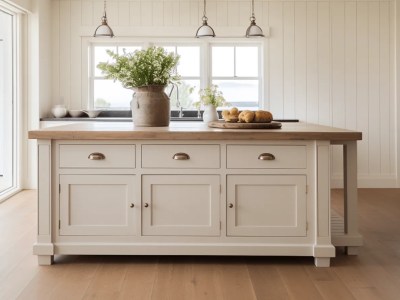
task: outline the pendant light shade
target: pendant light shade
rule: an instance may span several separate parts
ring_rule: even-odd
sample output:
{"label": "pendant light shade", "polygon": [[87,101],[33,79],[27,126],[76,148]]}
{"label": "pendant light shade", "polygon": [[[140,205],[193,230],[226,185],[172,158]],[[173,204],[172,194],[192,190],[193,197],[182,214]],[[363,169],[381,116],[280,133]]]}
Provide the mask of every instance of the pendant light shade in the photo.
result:
{"label": "pendant light shade", "polygon": [[254,12],[254,0],[252,0],[252,14],[250,18],[251,23],[250,24],[246,31],[246,36],[247,38],[258,37],[264,37],[264,35],[262,29],[257,25],[256,24],[255,20],[256,20]]}
{"label": "pendant light shade", "polygon": [[203,22],[201,26],[198,29],[196,33],[196,38],[209,37],[215,37],[215,33],[213,29],[207,24],[208,19],[206,16],[206,0],[204,0],[204,7],[202,21]]}
{"label": "pendant light shade", "polygon": [[110,37],[110,38],[114,37],[114,35],[113,31],[109,26],[107,22],[106,9],[106,1],[104,1],[104,13],[102,19],[101,18],[102,24],[97,27],[93,36],[96,37]]}

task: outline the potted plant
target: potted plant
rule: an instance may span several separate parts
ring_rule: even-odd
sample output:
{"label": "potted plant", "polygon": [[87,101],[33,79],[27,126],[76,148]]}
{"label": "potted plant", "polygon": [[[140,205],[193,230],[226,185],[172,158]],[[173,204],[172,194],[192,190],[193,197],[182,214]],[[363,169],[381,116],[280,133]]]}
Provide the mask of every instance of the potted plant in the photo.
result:
{"label": "potted plant", "polygon": [[133,100],[131,102],[132,116],[135,126],[168,126],[170,119],[170,104],[169,97],[165,94],[164,90],[167,85],[179,81],[179,76],[175,71],[179,60],[179,56],[165,51],[162,47],[157,47],[153,46],[143,50],[138,50],[132,53],[124,53],[120,55],[108,50],[107,53],[114,60],[111,62],[102,62],[97,65],[107,79],[112,79],[120,81],[122,85],[126,88],[134,90]]}
{"label": "potted plant", "polygon": [[222,92],[218,90],[218,85],[210,85],[212,86],[199,90],[200,100],[194,104],[197,108],[204,107],[203,120],[205,122],[215,121],[219,119],[217,111],[217,107],[228,106],[229,104],[225,99]]}

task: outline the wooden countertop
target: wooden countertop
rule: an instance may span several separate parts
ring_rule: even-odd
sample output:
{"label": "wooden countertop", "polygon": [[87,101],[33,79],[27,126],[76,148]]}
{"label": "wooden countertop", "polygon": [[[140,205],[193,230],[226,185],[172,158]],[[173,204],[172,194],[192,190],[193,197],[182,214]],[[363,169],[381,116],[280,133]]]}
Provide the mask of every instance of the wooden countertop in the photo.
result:
{"label": "wooden countertop", "polygon": [[36,139],[90,140],[182,140],[319,140],[342,141],[362,140],[362,133],[360,132],[301,122],[297,123],[282,123],[282,129],[265,130],[233,129],[220,129],[210,128],[205,124],[201,122],[171,122],[170,127],[135,127],[133,123],[123,122],[91,122],[93,123],[85,122],[68,125],[58,126],[37,130],[29,131],[29,139]]}

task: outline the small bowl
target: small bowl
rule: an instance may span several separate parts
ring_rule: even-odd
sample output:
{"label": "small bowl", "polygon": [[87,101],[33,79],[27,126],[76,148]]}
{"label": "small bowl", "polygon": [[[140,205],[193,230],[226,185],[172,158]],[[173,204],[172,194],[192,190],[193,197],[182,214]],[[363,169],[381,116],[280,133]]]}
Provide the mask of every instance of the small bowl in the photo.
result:
{"label": "small bowl", "polygon": [[83,113],[83,111],[81,110],[70,110],[68,111],[70,116],[70,117],[75,118],[81,117]]}
{"label": "small bowl", "polygon": [[98,115],[103,111],[99,110],[83,110],[83,112],[87,114],[89,118],[94,118],[98,117]]}

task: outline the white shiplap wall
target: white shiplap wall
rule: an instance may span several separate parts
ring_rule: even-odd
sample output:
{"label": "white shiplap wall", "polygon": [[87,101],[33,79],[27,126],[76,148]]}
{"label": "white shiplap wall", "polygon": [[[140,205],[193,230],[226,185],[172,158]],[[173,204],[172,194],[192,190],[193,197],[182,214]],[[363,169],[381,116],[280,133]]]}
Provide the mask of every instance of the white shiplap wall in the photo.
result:
{"label": "white shiplap wall", "polygon": [[[305,121],[362,131],[364,140],[359,143],[359,185],[366,187],[394,187],[396,183],[396,162],[395,47],[395,1],[259,1],[255,0],[257,23],[266,31],[270,31],[266,44],[265,66],[268,77],[265,82],[266,94],[265,103],[276,117],[295,118]],[[82,43],[85,38],[91,36],[101,17],[103,8],[103,0],[53,0],[53,93],[54,103],[62,101],[72,108],[80,108],[86,105],[86,89],[82,85]],[[145,0],[139,1],[117,0],[107,0],[107,11],[109,23],[117,36],[192,36],[199,25],[202,13],[202,1],[194,0]],[[207,16],[217,35],[234,36],[243,35],[248,24],[251,1],[228,0],[207,1]],[[341,179],[341,157],[339,149],[334,149],[332,156],[332,171],[334,179]],[[341,181],[334,181],[335,186]]]}

